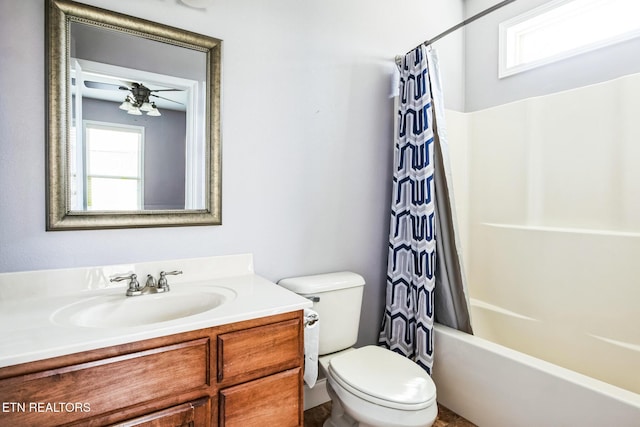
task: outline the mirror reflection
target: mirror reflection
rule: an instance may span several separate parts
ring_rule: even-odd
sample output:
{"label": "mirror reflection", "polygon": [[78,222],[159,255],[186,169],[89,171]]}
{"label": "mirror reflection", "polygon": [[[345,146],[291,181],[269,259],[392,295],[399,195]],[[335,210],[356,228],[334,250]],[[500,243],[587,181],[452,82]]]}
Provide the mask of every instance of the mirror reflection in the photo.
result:
{"label": "mirror reflection", "polygon": [[[79,211],[203,209],[205,200],[204,163],[196,160],[205,158],[204,146],[196,141],[204,137],[204,123],[206,71],[206,57],[205,53],[142,38],[104,28],[73,22],[70,26],[70,57],[69,61],[72,111],[70,132],[69,157],[70,210]],[[194,157],[187,165],[187,153]]]}
{"label": "mirror reflection", "polygon": [[48,0],[47,41],[48,96],[47,185],[47,230],[58,230],[193,225],[213,225],[221,223],[220,169],[220,100],[221,40],[67,0]]}

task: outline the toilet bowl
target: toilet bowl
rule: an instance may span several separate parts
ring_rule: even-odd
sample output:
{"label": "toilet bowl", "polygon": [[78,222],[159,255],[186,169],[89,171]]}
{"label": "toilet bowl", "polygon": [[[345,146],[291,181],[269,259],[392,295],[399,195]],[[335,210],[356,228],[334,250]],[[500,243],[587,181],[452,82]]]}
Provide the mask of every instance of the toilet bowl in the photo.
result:
{"label": "toilet bowl", "polygon": [[382,347],[368,346],[356,349],[352,348],[357,339],[364,278],[354,273],[342,272],[300,277],[280,280],[279,284],[314,301],[313,309],[320,314],[320,371],[327,376],[327,391],[332,401],[332,414],[323,427],[431,427],[437,415],[436,388],[429,375],[411,360]]}
{"label": "toilet bowl", "polygon": [[343,352],[328,359],[324,359],[322,365],[328,380],[328,392],[334,404],[331,417],[323,426],[328,427],[343,427],[357,425],[361,427],[430,427],[437,417],[436,393],[435,386],[429,375],[416,364],[402,356],[381,347],[367,346],[348,352]]}

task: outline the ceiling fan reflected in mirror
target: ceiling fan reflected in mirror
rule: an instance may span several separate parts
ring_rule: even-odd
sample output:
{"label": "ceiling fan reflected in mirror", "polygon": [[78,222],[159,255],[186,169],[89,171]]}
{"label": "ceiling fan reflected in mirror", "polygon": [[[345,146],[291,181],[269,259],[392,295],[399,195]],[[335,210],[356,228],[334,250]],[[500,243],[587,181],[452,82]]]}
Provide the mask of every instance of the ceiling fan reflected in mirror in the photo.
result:
{"label": "ceiling fan reflected in mirror", "polygon": [[85,80],[84,84],[87,88],[94,89],[117,90],[124,90],[129,91],[125,99],[119,107],[122,110],[132,115],[142,115],[144,111],[148,116],[162,116],[155,102],[150,101],[150,96],[183,105],[182,103],[166,97],[155,94],[158,92],[168,92],[183,91],[183,89],[151,89],[141,83],[132,82],[125,85],[119,85],[101,82]]}

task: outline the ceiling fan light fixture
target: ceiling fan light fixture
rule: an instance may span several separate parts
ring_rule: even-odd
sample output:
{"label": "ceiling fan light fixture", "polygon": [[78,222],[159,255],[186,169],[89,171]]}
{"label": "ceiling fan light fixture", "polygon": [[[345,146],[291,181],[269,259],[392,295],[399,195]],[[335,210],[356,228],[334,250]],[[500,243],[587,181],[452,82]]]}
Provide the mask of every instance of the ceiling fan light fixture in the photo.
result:
{"label": "ceiling fan light fixture", "polygon": [[133,107],[130,102],[129,99],[125,99],[125,101],[120,104],[119,109],[120,109],[127,112],[133,108]]}
{"label": "ceiling fan light fixture", "polygon": [[147,115],[152,116],[161,116],[161,114],[155,104],[156,103],[151,103],[150,107],[152,108],[147,112]]}
{"label": "ceiling fan light fixture", "polygon": [[160,116],[162,115],[155,103],[150,100],[151,96],[164,99],[164,100],[176,103],[185,106],[184,102],[153,94],[156,92],[184,92],[186,89],[171,88],[149,89],[141,83],[132,83],[125,85],[115,85],[97,82],[84,82],[91,83],[87,86],[93,89],[96,88],[105,89],[101,86],[107,85],[109,88],[116,86],[118,90],[128,90],[130,93],[126,95],[125,100],[117,107],[129,114],[138,116],[144,113],[151,116]]}
{"label": "ceiling fan light fixture", "polygon": [[142,111],[149,112],[153,110],[154,106],[150,103],[147,101],[146,101],[140,106],[140,110]]}

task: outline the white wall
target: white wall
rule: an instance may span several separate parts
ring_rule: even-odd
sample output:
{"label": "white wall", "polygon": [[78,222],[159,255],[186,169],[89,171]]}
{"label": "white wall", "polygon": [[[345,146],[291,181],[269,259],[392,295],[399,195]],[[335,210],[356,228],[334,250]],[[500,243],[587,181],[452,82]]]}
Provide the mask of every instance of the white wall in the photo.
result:
{"label": "white wall", "polygon": [[[40,0],[0,0],[0,271],[4,272],[134,262],[250,252],[255,255],[256,271],[269,279],[347,269],[362,273],[367,280],[360,343],[376,341],[384,298],[392,153],[392,101],[389,97],[393,58],[462,19],[462,0],[411,0],[400,2],[280,0],[214,0],[208,10],[190,9],[173,0],[92,0],[87,3],[223,39],[223,206],[223,226],[81,231],[45,232],[45,141],[44,2]],[[454,35],[441,45],[448,108],[462,109],[462,35]]]}

